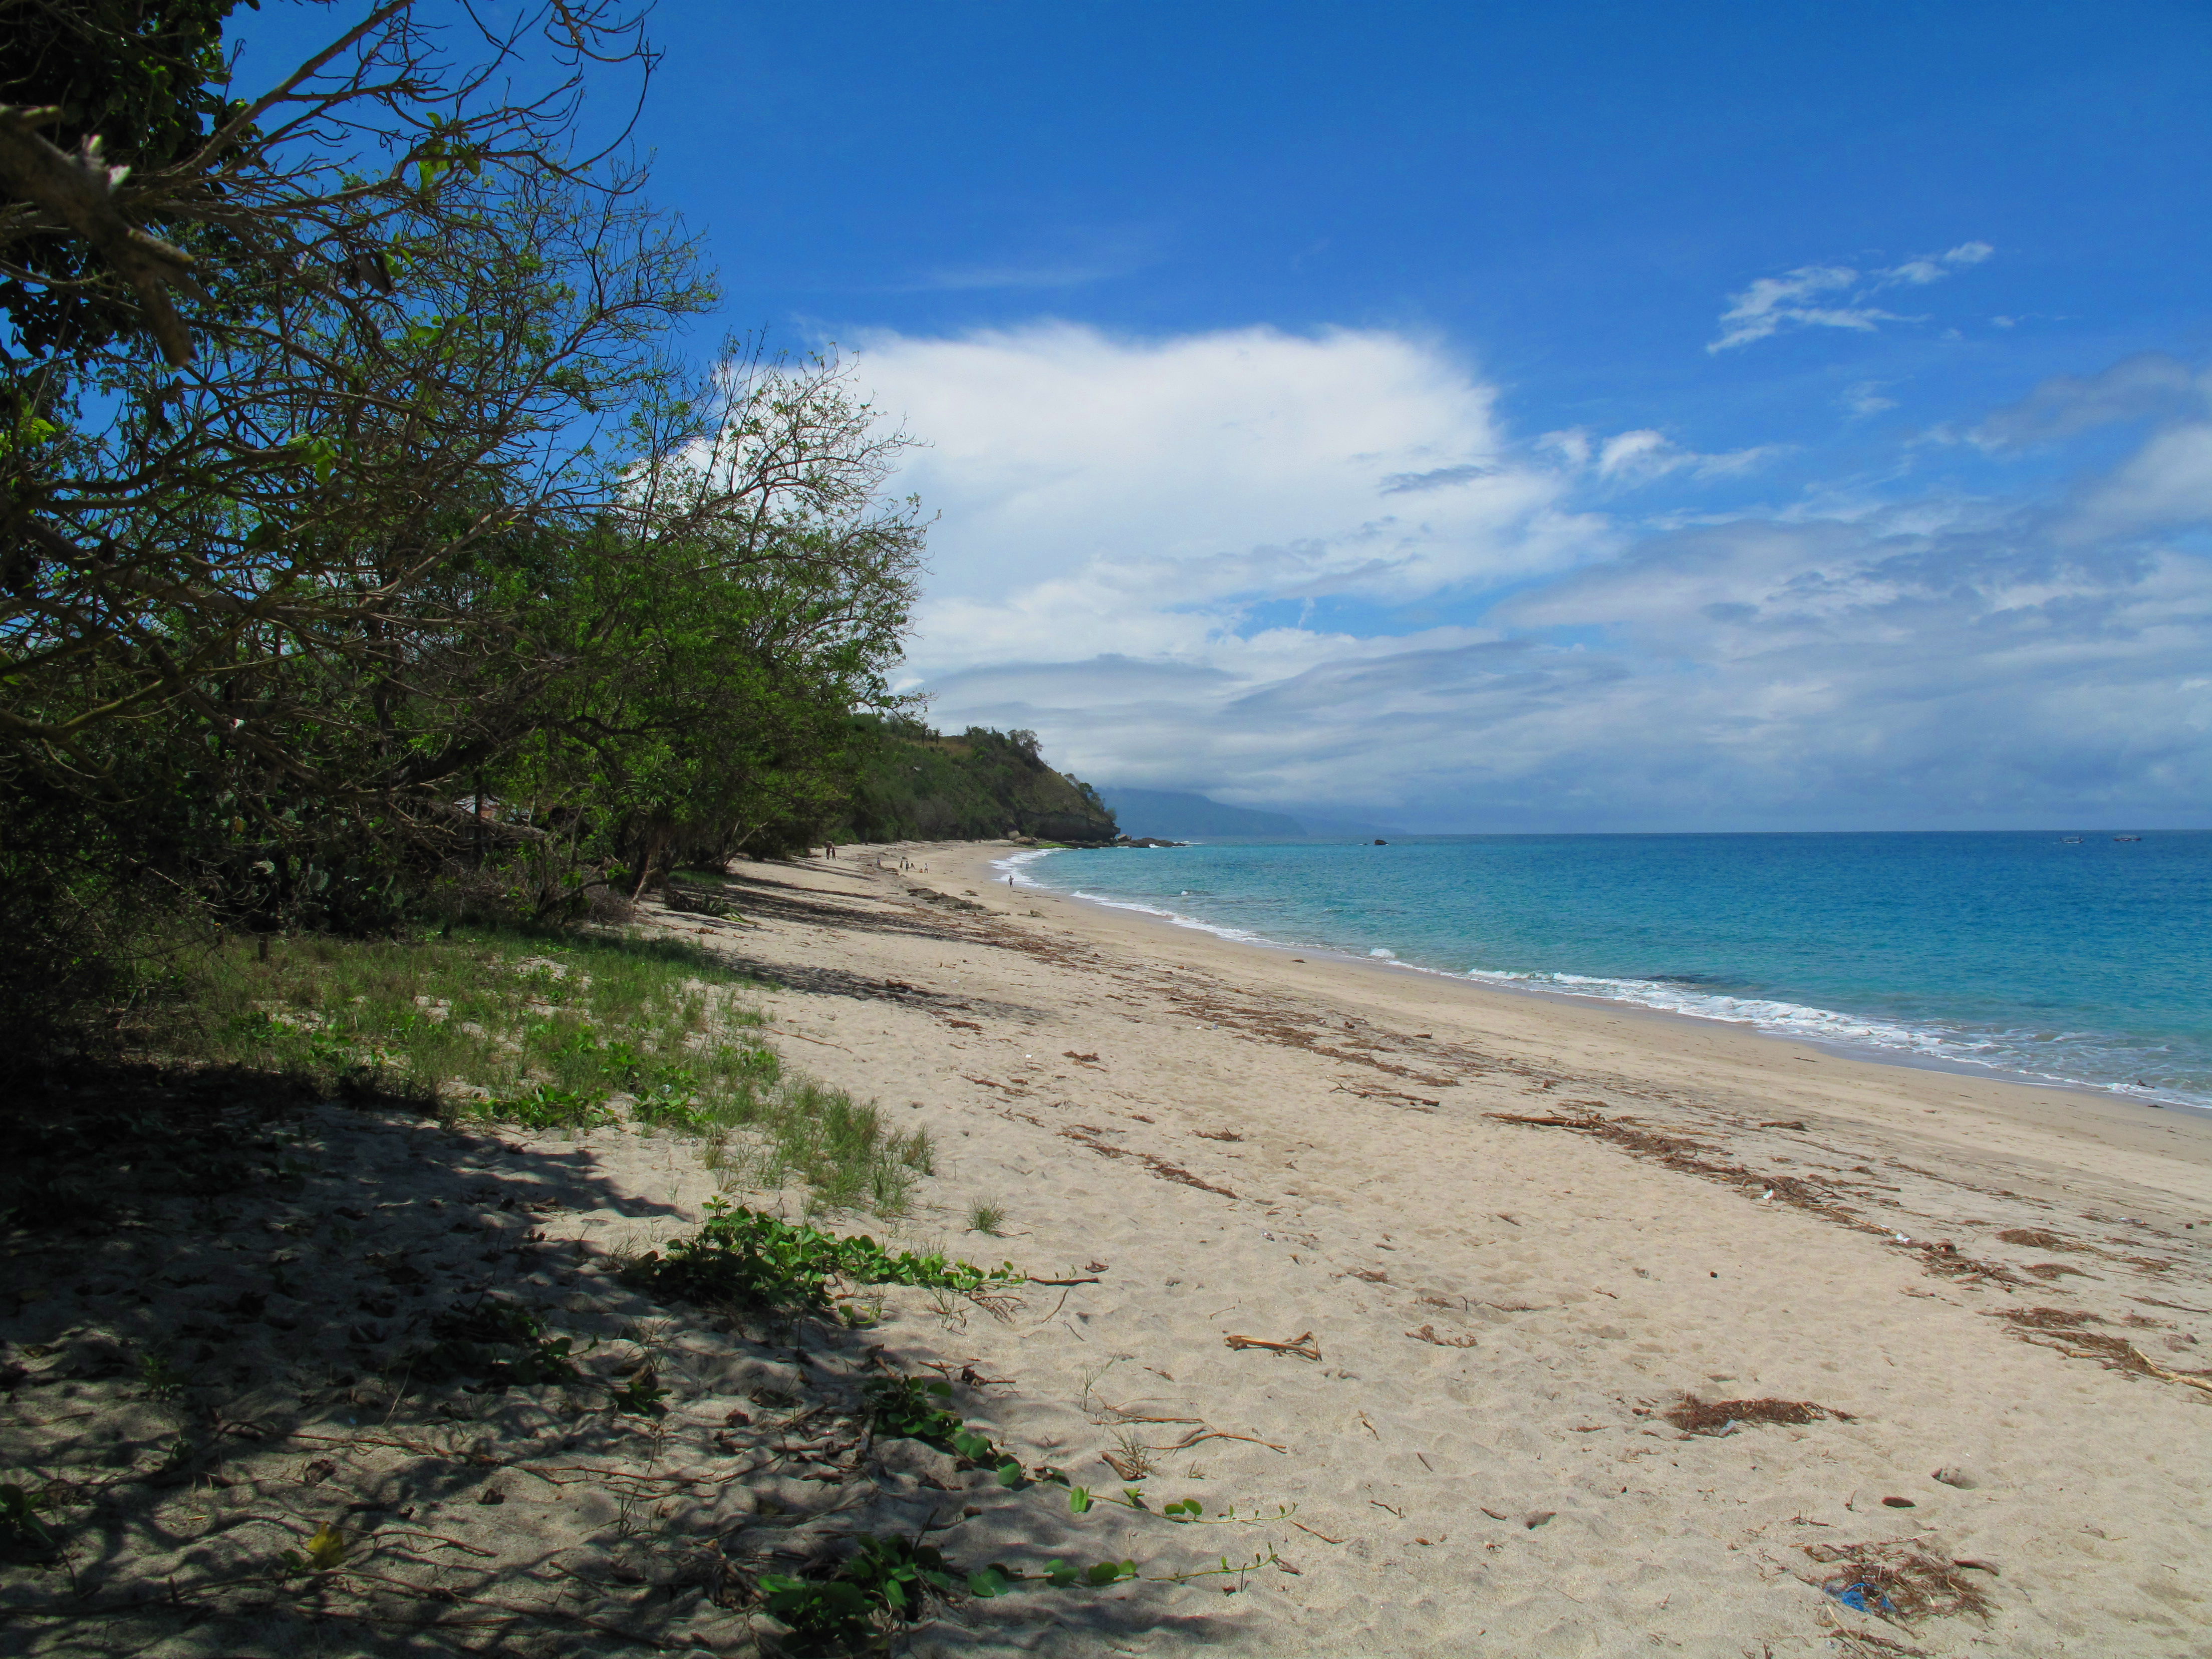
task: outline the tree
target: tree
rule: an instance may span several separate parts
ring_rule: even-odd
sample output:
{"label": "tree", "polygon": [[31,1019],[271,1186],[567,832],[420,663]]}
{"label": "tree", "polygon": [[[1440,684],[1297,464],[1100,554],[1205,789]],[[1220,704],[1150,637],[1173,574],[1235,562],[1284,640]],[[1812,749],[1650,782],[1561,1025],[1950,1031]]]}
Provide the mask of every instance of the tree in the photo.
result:
{"label": "tree", "polygon": [[[176,701],[212,717],[209,677],[237,678],[305,655],[359,665],[394,656],[393,633],[457,626],[453,609],[403,616],[489,539],[572,514],[605,488],[592,427],[664,374],[655,347],[665,322],[709,301],[682,236],[639,203],[640,174],[562,154],[580,79],[525,102],[474,103],[519,54],[519,33],[488,38],[489,61],[442,77],[408,3],[388,3],[259,99],[221,101],[228,118],[197,150],[109,192],[116,214],[182,223],[225,258],[191,367],[180,373],[153,361],[141,337],[58,321],[79,300],[111,312],[118,301],[96,283],[29,264],[8,273],[32,297],[19,312],[0,453],[9,501],[0,580],[0,735],[74,756],[78,733]],[[607,55],[605,6],[555,4],[538,15],[568,58]],[[0,217],[0,235],[50,248],[64,215],[36,198]],[[394,164],[369,173],[363,151],[396,151]],[[52,0],[36,10],[76,18],[79,5]],[[67,351],[29,349],[46,337],[68,339]],[[151,310],[168,360],[181,355]]]}
{"label": "tree", "polygon": [[[681,228],[645,204],[638,169],[574,145],[585,76],[650,60],[611,0],[550,0],[504,33],[476,29],[477,59],[454,68],[410,0],[381,5],[270,89],[234,98],[211,37],[228,6],[146,0],[13,0],[4,67],[15,105],[0,118],[0,298],[9,321],[0,357],[0,884],[58,961],[98,958],[96,921],[135,884],[234,914],[341,921],[393,912],[402,866],[454,830],[453,780],[509,748],[558,661],[520,662],[511,590],[549,545],[589,529],[621,484],[605,447],[638,403],[665,396],[669,325],[712,301]],[[118,248],[152,240],[178,255],[154,291]],[[171,305],[173,285],[194,301],[187,334]],[[459,4],[441,12],[449,30],[477,27]],[[108,131],[131,170],[109,167]],[[40,132],[79,135],[70,154]]]}
{"label": "tree", "polygon": [[512,791],[538,818],[577,826],[584,845],[641,888],[681,856],[719,860],[738,850],[775,851],[810,840],[843,809],[855,767],[851,710],[899,707],[885,678],[899,656],[920,568],[924,529],[913,501],[887,497],[884,488],[907,441],[854,394],[848,374],[833,361],[773,362],[735,342],[691,396],[648,410],[635,426],[635,461],[594,538],[578,543],[528,618],[541,655],[568,665],[544,699],[536,740],[519,750]]}
{"label": "tree", "polygon": [[606,152],[573,155],[585,80],[651,57],[611,0],[550,0],[501,33],[460,0],[434,13],[477,50],[465,64],[434,52],[433,0],[390,0],[271,89],[234,97],[214,40],[227,0],[0,0],[35,28],[0,53],[12,107],[0,112],[0,909],[36,941],[16,988],[94,984],[115,961],[116,919],[149,893],[232,924],[378,928],[419,913],[434,884],[471,865],[543,915],[599,884],[645,884],[681,858],[786,848],[841,814],[856,769],[854,711],[898,708],[887,680],[908,622],[924,532],[915,504],[885,493],[905,437],[886,428],[833,362],[786,362],[739,347],[695,380],[672,356],[672,326],[714,299],[681,227],[645,204],[641,173]]}

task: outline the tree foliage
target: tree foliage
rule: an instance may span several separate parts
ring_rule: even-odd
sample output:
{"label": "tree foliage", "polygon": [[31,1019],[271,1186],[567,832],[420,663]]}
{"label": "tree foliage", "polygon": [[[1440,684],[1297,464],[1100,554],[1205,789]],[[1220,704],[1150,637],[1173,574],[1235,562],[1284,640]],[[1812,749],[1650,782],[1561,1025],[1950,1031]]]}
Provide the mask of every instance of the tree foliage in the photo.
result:
{"label": "tree foliage", "polygon": [[1076,843],[1110,841],[1119,833],[1114,815],[1090,784],[1052,769],[1042,758],[1036,732],[1019,729],[1008,732],[972,726],[957,738],[943,735],[909,716],[894,714],[854,721],[861,761],[842,829],[848,840],[993,838],[1010,832]]}
{"label": "tree foliage", "polygon": [[676,331],[716,298],[683,226],[647,201],[644,173],[614,149],[580,144],[582,98],[652,57],[615,0],[550,0],[499,27],[459,0],[386,0],[275,85],[246,96],[230,84],[218,35],[228,0],[1,0],[0,83],[0,919],[34,942],[0,1000],[78,1001],[114,980],[120,939],[146,903],[231,926],[383,928],[452,899],[559,913],[615,881],[634,890],[683,855],[790,845],[836,816],[854,770],[852,711],[887,707],[923,539],[917,508],[884,488],[900,447],[834,362],[786,362],[734,343],[702,374],[680,362]]}
{"label": "tree foliage", "polygon": [[640,886],[681,859],[718,862],[741,850],[760,854],[804,843],[841,810],[854,774],[851,710],[896,703],[884,676],[897,657],[920,566],[923,531],[913,501],[886,498],[883,486],[906,440],[886,431],[835,362],[775,363],[734,342],[691,396],[642,412],[623,489],[592,540],[570,547],[571,567],[549,583],[532,617],[543,653],[570,665],[545,703],[540,739],[518,756],[517,785],[563,820],[599,826],[599,856],[617,862]]}
{"label": "tree foliage", "polygon": [[[76,186],[76,212],[94,211],[110,169],[123,168],[149,182],[189,161],[230,112],[221,88],[221,28],[238,0],[0,0],[0,103],[16,113],[0,117],[0,173],[30,187],[10,190],[18,201],[0,211],[0,252],[19,272],[0,281],[0,303],[21,339],[36,351],[100,344],[136,321],[134,297],[119,292],[97,243],[56,210],[59,204],[29,200],[39,181],[52,191]],[[46,155],[33,138],[43,131],[55,153]]]}

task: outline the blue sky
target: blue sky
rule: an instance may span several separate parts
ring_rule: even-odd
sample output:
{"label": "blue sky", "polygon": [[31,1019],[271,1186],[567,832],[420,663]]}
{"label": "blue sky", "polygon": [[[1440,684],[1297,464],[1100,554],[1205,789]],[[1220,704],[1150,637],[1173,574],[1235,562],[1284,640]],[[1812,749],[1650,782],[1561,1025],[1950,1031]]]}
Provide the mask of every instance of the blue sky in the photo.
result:
{"label": "blue sky", "polygon": [[2200,825],[2212,820],[2212,14],[2199,3],[1621,5],[852,3],[835,8],[661,0],[652,28],[666,55],[641,125],[661,198],[703,232],[727,289],[726,320],[799,348],[835,341],[884,408],[923,441],[905,479],[940,514],[911,665],[940,723],[1035,726],[1055,758],[1092,780],[1449,830]]}
{"label": "blue sky", "polygon": [[[1784,441],[1852,445],[1839,459],[1882,459],[1880,428],[1968,416],[2042,377],[2145,349],[2203,345],[2212,27],[2202,5],[1742,5],[1535,7],[1419,5],[860,6],[836,10],[663,1],[654,27],[670,52],[647,121],[665,194],[713,233],[736,313],[785,324],[942,335],[1053,315],[1146,337],[1249,326],[1386,328],[1438,336],[1510,390],[1515,416],[1533,427],[1678,425],[1705,450]],[[1961,286],[1885,298],[1930,322],[1858,338],[1779,337],[1763,351],[1707,355],[1722,295],[1807,264],[1879,269],[1978,240],[2002,249]],[[1850,386],[1912,393],[1871,435],[1838,419]]]}

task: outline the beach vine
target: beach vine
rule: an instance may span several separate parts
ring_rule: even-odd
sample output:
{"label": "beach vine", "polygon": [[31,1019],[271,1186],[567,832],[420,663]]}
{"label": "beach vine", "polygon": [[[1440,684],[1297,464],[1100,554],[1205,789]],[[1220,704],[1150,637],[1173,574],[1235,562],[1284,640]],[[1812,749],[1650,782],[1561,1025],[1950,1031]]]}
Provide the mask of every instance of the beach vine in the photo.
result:
{"label": "beach vine", "polygon": [[708,1202],[708,1216],[696,1232],[634,1260],[623,1271],[629,1283],[659,1294],[703,1304],[724,1303],[784,1313],[831,1311],[842,1283],[872,1285],[891,1285],[972,1294],[1025,1281],[1025,1276],[1010,1262],[988,1268],[935,1252],[890,1251],[866,1235],[842,1237],[715,1198]]}

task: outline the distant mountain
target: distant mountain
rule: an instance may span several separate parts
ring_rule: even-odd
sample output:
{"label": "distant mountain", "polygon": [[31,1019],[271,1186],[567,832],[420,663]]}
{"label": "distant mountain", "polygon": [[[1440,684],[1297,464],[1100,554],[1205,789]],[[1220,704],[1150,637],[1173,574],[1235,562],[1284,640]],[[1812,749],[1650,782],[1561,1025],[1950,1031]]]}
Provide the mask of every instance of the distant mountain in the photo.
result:
{"label": "distant mountain", "polygon": [[1242,808],[1214,801],[1197,793],[1104,787],[1098,792],[1126,835],[1175,839],[1213,837],[1304,838],[1308,830],[1298,820],[1284,814]]}
{"label": "distant mountain", "polygon": [[1310,816],[1301,817],[1308,838],[1316,840],[1363,839],[1375,836],[1395,837],[1415,833],[1397,826],[1360,821],[1344,821]]}

